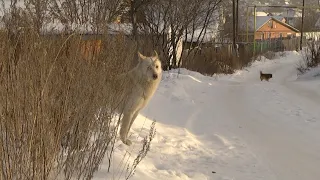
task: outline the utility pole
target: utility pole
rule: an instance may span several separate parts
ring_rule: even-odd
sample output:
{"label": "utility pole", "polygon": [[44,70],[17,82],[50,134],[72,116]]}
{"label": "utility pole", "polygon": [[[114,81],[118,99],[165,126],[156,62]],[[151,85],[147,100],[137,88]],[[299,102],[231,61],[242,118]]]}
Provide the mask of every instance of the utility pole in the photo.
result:
{"label": "utility pole", "polygon": [[237,0],[236,7],[236,40],[239,41],[239,37],[238,39],[239,35],[238,37],[239,31],[238,32],[239,28],[239,0]]}
{"label": "utility pole", "polygon": [[254,56],[256,52],[256,40],[255,36],[256,32],[256,6],[254,6],[254,29],[253,33],[254,31],[253,36],[253,42],[254,40],[253,44],[254,48],[253,47],[254,51]]}
{"label": "utility pole", "polygon": [[236,11],[235,13],[236,9],[235,0],[233,0],[233,44],[234,52],[236,52]]}
{"label": "utility pole", "polygon": [[303,0],[302,15],[301,30],[300,29],[301,34],[300,39],[300,50],[302,50],[303,35],[304,23],[304,15],[305,7],[304,9],[305,5],[305,0]]}

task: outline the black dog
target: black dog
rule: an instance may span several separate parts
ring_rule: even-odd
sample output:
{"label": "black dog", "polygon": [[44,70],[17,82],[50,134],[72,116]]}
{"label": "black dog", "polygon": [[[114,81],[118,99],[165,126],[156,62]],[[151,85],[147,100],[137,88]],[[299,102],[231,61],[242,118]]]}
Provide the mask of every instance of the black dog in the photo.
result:
{"label": "black dog", "polygon": [[260,78],[261,82],[263,80],[269,81],[270,78],[272,78],[272,74],[265,74],[261,72],[263,71],[260,71]]}

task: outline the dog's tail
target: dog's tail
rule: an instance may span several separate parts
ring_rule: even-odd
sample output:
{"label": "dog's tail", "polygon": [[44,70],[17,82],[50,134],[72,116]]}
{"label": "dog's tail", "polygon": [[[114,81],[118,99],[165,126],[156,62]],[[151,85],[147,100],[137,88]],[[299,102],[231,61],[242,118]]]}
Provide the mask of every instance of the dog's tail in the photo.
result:
{"label": "dog's tail", "polygon": [[262,75],[263,74],[261,70],[260,71],[260,75]]}

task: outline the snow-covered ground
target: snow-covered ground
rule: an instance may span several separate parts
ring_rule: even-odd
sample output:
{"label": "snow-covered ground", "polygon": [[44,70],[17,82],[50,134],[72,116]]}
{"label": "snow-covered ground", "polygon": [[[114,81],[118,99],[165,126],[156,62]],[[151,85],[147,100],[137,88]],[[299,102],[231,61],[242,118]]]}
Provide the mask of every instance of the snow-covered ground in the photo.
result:
{"label": "snow-covered ground", "polygon": [[[139,115],[133,126],[131,139],[135,143],[130,147],[125,146],[118,142],[115,151],[113,169],[107,174],[107,159],[94,176],[94,180],[111,179],[124,179],[126,166],[132,162],[141,146],[141,139],[147,134],[152,118],[157,121],[156,127],[157,132],[151,146],[151,150],[139,165],[135,174],[131,179],[136,180],[272,180],[320,180],[320,67],[298,78],[296,74],[296,67],[301,56],[296,52],[288,52],[285,57],[274,60],[266,60],[254,62],[251,66],[232,75],[224,75],[209,77],[193,72],[182,69],[179,75],[175,72],[165,72],[160,86],[151,102]],[[260,81],[259,76],[259,70],[274,74],[270,82]]]}

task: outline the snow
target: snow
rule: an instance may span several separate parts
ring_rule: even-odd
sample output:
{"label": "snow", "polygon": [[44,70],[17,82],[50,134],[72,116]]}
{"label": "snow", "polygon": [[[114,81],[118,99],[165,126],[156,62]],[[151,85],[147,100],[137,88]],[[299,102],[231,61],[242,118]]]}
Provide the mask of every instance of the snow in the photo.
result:
{"label": "snow", "polygon": [[[141,146],[141,140],[147,133],[152,119],[157,120],[156,128],[157,132],[151,146],[151,150],[138,166],[135,175],[130,179],[137,180],[145,179],[152,180],[160,179],[173,180],[272,180],[299,180],[303,179],[314,180],[320,177],[319,165],[320,161],[320,113],[319,109],[320,101],[320,68],[315,69],[301,76],[297,76],[296,67],[301,57],[298,52],[287,52],[285,57],[280,57],[274,60],[265,59],[253,62],[251,66],[230,75],[223,75],[210,77],[183,69],[168,72],[164,72],[162,81],[154,97],[137,118],[131,130],[132,134],[133,146],[129,147],[117,142],[114,158],[113,169],[107,174],[107,159],[102,165],[98,172],[94,175],[94,180],[107,179],[123,179],[126,169],[121,174],[121,168],[131,164]],[[268,82],[259,80],[259,70],[268,73],[273,73],[273,78]]]}
{"label": "snow", "polygon": [[311,69],[305,73],[299,76],[298,79],[301,80],[312,80],[319,79],[320,77],[320,66],[312,69]]}
{"label": "snow", "polygon": [[[205,43],[205,42],[209,42],[213,40],[214,40],[215,37],[217,37],[218,31],[218,23],[215,23],[217,24],[211,26],[205,31],[202,29],[201,28],[197,29],[194,30],[193,35],[192,33],[188,33],[187,36],[187,38],[185,38],[185,34],[182,38],[184,38],[182,39],[188,42],[194,42],[201,41]],[[199,41],[198,39],[199,37]]]}
{"label": "snow", "polygon": [[260,12],[256,12],[256,16],[268,16],[268,13],[262,11]]}

